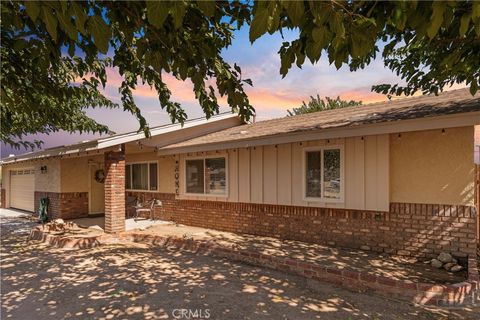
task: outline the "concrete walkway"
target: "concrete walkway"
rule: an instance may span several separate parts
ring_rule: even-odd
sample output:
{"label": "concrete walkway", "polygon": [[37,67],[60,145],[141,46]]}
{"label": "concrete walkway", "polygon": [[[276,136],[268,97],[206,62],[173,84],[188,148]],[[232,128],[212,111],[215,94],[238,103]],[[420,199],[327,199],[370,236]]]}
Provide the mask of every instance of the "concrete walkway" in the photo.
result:
{"label": "concrete walkway", "polygon": [[32,217],[33,213],[25,211],[14,209],[2,209],[4,208],[0,209],[0,218],[9,218],[28,217]]}
{"label": "concrete walkway", "polygon": [[[170,223],[165,221],[159,220],[155,220],[155,221],[147,219],[141,218],[136,221],[132,218],[130,218],[125,220],[126,231],[139,230],[145,229],[157,225],[161,225],[168,224]],[[80,226],[91,227],[98,229],[104,230],[105,222],[104,217],[88,217],[84,218],[74,219],[68,221],[73,222]]]}
{"label": "concrete walkway", "polygon": [[[138,230],[142,230],[156,225],[161,225],[168,224],[170,223],[165,221],[159,220],[154,221],[149,219],[139,218],[136,222],[133,218],[125,219],[126,227],[126,231]],[[82,226],[87,227],[92,227],[96,229],[104,231],[104,217],[87,217],[83,218],[75,219],[68,220]],[[24,211],[15,209],[0,209],[0,218],[26,218],[37,217],[37,215],[31,212]]]}

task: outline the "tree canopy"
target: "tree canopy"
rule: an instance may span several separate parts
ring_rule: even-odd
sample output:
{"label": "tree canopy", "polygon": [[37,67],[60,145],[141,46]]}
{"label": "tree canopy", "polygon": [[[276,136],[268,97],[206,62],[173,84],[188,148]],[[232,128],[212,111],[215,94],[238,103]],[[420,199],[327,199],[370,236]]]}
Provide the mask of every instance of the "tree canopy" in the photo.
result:
{"label": "tree canopy", "polygon": [[[412,94],[420,89],[425,93],[436,93],[453,83],[466,83],[474,94],[477,90],[480,74],[480,1],[393,1],[215,1],[90,1],[3,1],[1,8],[1,122],[0,137],[5,143],[33,145],[21,139],[27,134],[40,132],[47,133],[58,130],[107,133],[109,128],[86,116],[85,109],[95,107],[122,108],[139,119],[139,129],[149,135],[148,125],[133,97],[133,91],[140,83],[150,85],[158,94],[161,107],[167,111],[173,121],[183,122],[187,116],[181,105],[173,100],[171,92],[163,79],[165,74],[170,74],[181,80],[191,80],[196,97],[207,118],[219,112],[218,96],[226,96],[228,105],[244,119],[249,119],[255,112],[244,90],[244,85],[253,85],[249,79],[243,79],[240,66],[227,64],[220,53],[232,43],[234,31],[248,25],[251,42],[255,41],[267,33],[272,34],[287,29],[298,29],[298,38],[283,43],[278,52],[281,58],[280,75],[285,76],[293,65],[300,67],[308,60],[315,64],[323,54],[338,68],[345,65],[353,71],[363,68],[379,56],[406,84],[379,84],[372,89],[385,94]],[[122,79],[119,91],[121,103],[117,105],[101,93],[107,80],[106,69],[116,67]]]}
{"label": "tree canopy", "polygon": [[317,93],[317,97],[310,96],[310,101],[307,102],[303,101],[301,106],[296,108],[292,108],[292,110],[287,110],[288,116],[300,115],[301,114],[306,114],[320,111],[336,109],[361,105],[362,103],[361,101],[349,100],[351,101],[344,100],[339,97],[335,98],[325,97],[325,99],[321,98]]}

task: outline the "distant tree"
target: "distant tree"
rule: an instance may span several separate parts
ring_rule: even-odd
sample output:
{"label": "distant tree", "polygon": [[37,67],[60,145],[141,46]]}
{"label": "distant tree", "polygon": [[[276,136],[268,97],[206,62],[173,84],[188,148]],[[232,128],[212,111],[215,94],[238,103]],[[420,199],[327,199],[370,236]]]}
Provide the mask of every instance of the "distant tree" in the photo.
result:
{"label": "distant tree", "polygon": [[301,106],[297,108],[293,108],[292,110],[287,110],[288,116],[292,116],[302,114],[312,113],[314,112],[342,108],[356,106],[363,104],[361,101],[356,101],[352,100],[348,101],[346,100],[342,100],[339,96],[335,99],[329,97],[325,97],[323,100],[317,93],[317,97],[310,96],[310,100],[307,104],[304,100]]}

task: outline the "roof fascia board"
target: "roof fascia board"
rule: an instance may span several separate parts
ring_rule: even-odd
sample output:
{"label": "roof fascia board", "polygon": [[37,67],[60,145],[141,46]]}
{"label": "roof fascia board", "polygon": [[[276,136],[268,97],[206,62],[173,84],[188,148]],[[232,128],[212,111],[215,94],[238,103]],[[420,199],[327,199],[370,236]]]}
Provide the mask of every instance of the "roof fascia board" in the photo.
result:
{"label": "roof fascia board", "polygon": [[[208,119],[203,118],[185,122],[183,126],[179,124],[173,124],[170,126],[151,129],[151,135],[152,137],[171,132],[186,128],[189,128],[210,123],[220,121],[226,119],[238,117],[236,114],[227,114],[225,115],[220,115],[213,118]],[[115,137],[111,137],[103,139],[98,140],[98,148],[101,149],[113,146],[120,144],[132,142],[144,139],[146,139],[143,132],[137,133],[135,132]]]}
{"label": "roof fascia board", "polygon": [[353,127],[346,127],[289,133],[278,134],[269,136],[230,142],[224,142],[183,147],[158,149],[157,155],[167,155],[183,153],[212,151],[222,149],[243,148],[256,146],[298,142],[315,140],[362,136],[403,132],[417,131],[466,126],[480,124],[480,111],[466,113],[418,119],[401,120],[394,122],[387,122],[361,125]]}
{"label": "roof fascia board", "polygon": [[116,149],[111,147],[101,150],[95,147],[91,147],[89,148],[78,148],[66,150],[53,150],[49,152],[44,152],[40,154],[36,154],[28,157],[21,158],[21,156],[9,158],[4,159],[1,164],[5,165],[23,162],[34,161],[41,160],[54,157],[62,157],[67,156],[71,157],[73,154],[73,158],[93,155],[95,154],[86,154],[92,152],[101,151],[102,153],[106,151],[112,151]]}

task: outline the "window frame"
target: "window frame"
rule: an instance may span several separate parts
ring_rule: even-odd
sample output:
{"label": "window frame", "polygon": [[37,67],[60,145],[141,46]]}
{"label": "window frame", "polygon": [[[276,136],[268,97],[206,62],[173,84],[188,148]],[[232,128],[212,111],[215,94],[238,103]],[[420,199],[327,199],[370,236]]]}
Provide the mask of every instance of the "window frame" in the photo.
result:
{"label": "window frame", "polygon": [[[153,161],[140,161],[126,162],[125,165],[125,189],[126,191],[139,192],[152,192],[154,193],[159,191],[159,162],[160,161],[157,160]],[[147,180],[148,188],[147,190],[139,189],[132,189],[134,188],[127,189],[126,186],[126,166],[129,165],[134,165],[137,164],[147,164]],[[155,190],[150,190],[150,164],[153,164],[152,163],[157,165],[157,185]],[[131,166],[130,173],[130,184],[133,188],[133,181],[132,179],[133,175],[133,171]]]}
{"label": "window frame", "polygon": [[[183,168],[182,172],[183,176],[183,186],[182,191],[185,196],[198,197],[206,197],[225,198],[229,198],[229,179],[228,158],[228,154],[222,154],[207,155],[201,156],[190,156],[184,157],[183,162]],[[206,179],[205,160],[213,158],[225,158],[225,193],[221,194],[209,194],[205,193],[206,187],[205,181]],[[188,160],[203,160],[204,170],[204,174],[203,178],[204,184],[204,193],[187,193],[187,178],[186,169]]]}
{"label": "window frame", "polygon": [[[307,147],[303,148],[302,165],[302,197],[303,201],[310,202],[333,203],[345,203],[345,168],[344,149],[344,145],[325,145],[323,146],[315,146]],[[324,150],[332,150],[339,149],[340,153],[340,196],[338,199],[326,198],[324,196]],[[307,171],[307,166],[306,162],[307,158],[307,152],[320,152],[321,164],[321,197],[307,197],[307,191],[306,187],[307,179],[306,175]]]}

